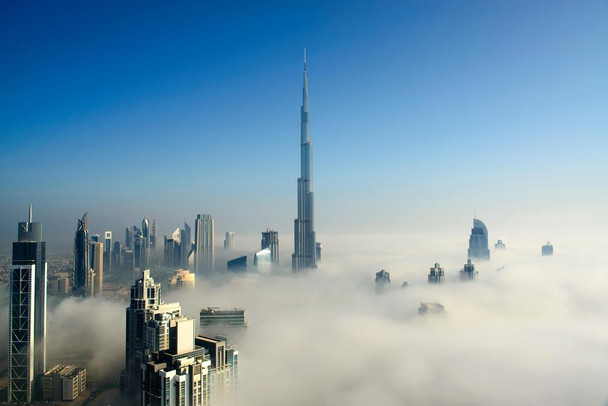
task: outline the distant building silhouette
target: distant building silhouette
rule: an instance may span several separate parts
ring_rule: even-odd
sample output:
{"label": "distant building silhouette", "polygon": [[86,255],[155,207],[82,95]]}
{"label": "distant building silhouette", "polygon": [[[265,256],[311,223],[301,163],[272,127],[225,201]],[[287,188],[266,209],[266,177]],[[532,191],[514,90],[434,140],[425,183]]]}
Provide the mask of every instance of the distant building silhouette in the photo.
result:
{"label": "distant building silhouette", "polygon": [[112,271],[112,231],[104,231],[104,242],[103,263],[103,267],[106,274],[110,274]]}
{"label": "distant building silhouette", "polygon": [[490,260],[490,253],[488,247],[488,232],[486,227],[484,223],[480,220],[474,219],[473,223],[473,227],[471,231],[471,235],[469,241],[468,258],[476,259],[481,260]]}
{"label": "distant building silhouette", "polygon": [[194,263],[194,267],[195,273],[209,276],[214,272],[215,266],[214,233],[214,219],[208,214],[198,214],[195,220]]}
{"label": "distant building silhouette", "polygon": [[225,233],[224,248],[226,249],[230,249],[234,248],[234,245],[235,233],[230,231]]}
{"label": "distant building silhouette", "polygon": [[91,244],[91,248],[92,259],[91,257],[93,272],[94,270],[94,295],[96,296],[100,295],[103,291],[103,281],[104,269],[103,265],[104,250],[104,246],[102,242],[94,242]]}
{"label": "distant building silhouette", "polygon": [[441,268],[439,263],[434,263],[434,267],[430,268],[430,272],[428,276],[428,281],[429,283],[440,284],[445,282],[445,274],[443,268]]}
{"label": "distant building silhouette", "polygon": [[545,245],[543,245],[541,250],[542,254],[542,256],[552,256],[554,251],[553,249],[553,245],[548,241]]}
{"label": "distant building silhouette", "polygon": [[445,307],[442,305],[436,302],[426,302],[428,303],[421,302],[418,311],[419,315],[426,315],[430,314],[437,315],[441,315],[445,314]]}
{"label": "distant building silhouette", "polygon": [[247,256],[243,256],[227,261],[227,267],[228,271],[235,272],[246,272],[247,268]]}
{"label": "distant building silhouette", "polygon": [[377,287],[382,288],[387,287],[391,282],[390,277],[390,273],[386,271],[383,269],[375,274],[375,283]]}
{"label": "distant building silhouette", "polygon": [[499,239],[495,245],[495,249],[498,250],[504,250],[506,249],[506,245],[504,244],[502,240]]}
{"label": "distant building silhouette", "polygon": [[316,261],[319,262],[321,261],[322,257],[322,243],[318,242],[316,242]]}
{"label": "distant building silhouette", "polygon": [[254,258],[253,265],[257,268],[258,272],[268,272],[271,270],[272,262],[271,250],[269,248],[265,248],[259,251],[254,254]]}
{"label": "distant building silhouette", "polygon": [[478,272],[475,269],[474,265],[471,260],[472,259],[468,259],[462,270],[460,270],[460,280],[463,281],[474,280],[477,276]]}
{"label": "distant building silhouette", "polygon": [[169,279],[168,284],[168,290],[174,290],[191,289],[195,288],[195,274],[191,273],[186,269],[179,269],[174,271],[174,275]]}
{"label": "distant building silhouette", "polygon": [[278,265],[279,261],[279,236],[278,231],[268,228],[267,228],[265,232],[262,232],[261,247],[262,250],[266,248],[270,249],[271,253],[271,262]]}
{"label": "distant building silhouette", "polygon": [[156,250],[157,242],[157,225],[155,219],[153,219],[153,220],[150,233],[150,247],[152,251]]}

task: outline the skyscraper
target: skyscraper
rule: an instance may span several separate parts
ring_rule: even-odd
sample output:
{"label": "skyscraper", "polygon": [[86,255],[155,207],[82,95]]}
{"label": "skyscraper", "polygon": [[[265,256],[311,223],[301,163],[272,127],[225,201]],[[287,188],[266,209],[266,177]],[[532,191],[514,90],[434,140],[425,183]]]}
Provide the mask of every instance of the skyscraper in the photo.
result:
{"label": "skyscraper", "polygon": [[93,282],[95,296],[100,295],[103,291],[103,279],[104,263],[103,259],[105,255],[104,248],[104,244],[101,242],[93,242],[91,251],[92,255],[92,261],[94,273],[94,284]]}
{"label": "skyscraper", "polygon": [[304,51],[303,92],[303,100],[301,108],[301,175],[298,181],[298,210],[297,217],[294,221],[294,252],[292,256],[292,270],[297,271],[306,268],[316,268],[316,238],[314,228],[313,190],[312,167],[312,147],[311,134],[309,126],[308,95],[308,87],[306,67],[306,51]]}
{"label": "skyscraper", "polygon": [[132,249],[133,247],[133,231],[131,228],[127,227],[125,230],[125,248],[128,249]]}
{"label": "skyscraper", "polygon": [[194,263],[195,273],[200,273],[204,275],[209,275],[214,271],[215,263],[214,236],[214,219],[208,214],[198,214],[195,220],[195,242]]}
{"label": "skyscraper", "polygon": [[105,231],[104,236],[104,248],[103,261],[103,265],[105,272],[109,274],[112,269],[112,231]]}
{"label": "skyscraper", "polygon": [[468,259],[467,262],[462,270],[460,270],[460,280],[463,281],[474,280],[477,276],[478,273],[475,269],[474,265],[471,260],[472,259]]}
{"label": "skyscraper", "polygon": [[87,214],[86,212],[82,218],[78,220],[74,243],[74,263],[72,279],[72,291],[74,295],[85,296],[89,294],[92,282],[90,278],[89,241]]}
{"label": "skyscraper", "polygon": [[46,364],[46,305],[47,279],[46,244],[42,240],[42,222],[32,222],[32,207],[30,204],[28,221],[18,223],[18,242],[13,243],[13,256],[10,274],[9,301],[9,342],[8,401],[31,403],[34,391],[39,392],[38,378],[45,372]]}
{"label": "skyscraper", "polygon": [[272,263],[277,264],[279,263],[279,240],[278,231],[268,228],[267,228],[265,232],[262,232],[261,249],[269,248],[271,252],[271,259]]}
{"label": "skyscraper", "polygon": [[232,249],[234,245],[235,232],[227,232],[225,233],[224,248],[227,249]]}
{"label": "skyscraper", "polygon": [[435,262],[434,267],[430,268],[430,272],[428,276],[428,282],[431,283],[440,284],[445,282],[445,276],[444,269],[440,267],[440,263],[436,263]]}
{"label": "skyscraper", "polygon": [[542,246],[541,250],[542,256],[552,256],[553,254],[553,246],[548,240],[546,244]]}
{"label": "skyscraper", "polygon": [[468,258],[476,259],[481,260],[490,260],[490,252],[488,248],[488,233],[487,229],[485,225],[482,221],[475,218],[473,224],[469,241]]}
{"label": "skyscraper", "polygon": [[141,269],[145,269],[149,268],[150,262],[150,226],[148,218],[144,217],[142,221],[142,227],[141,234],[143,238],[142,242],[143,244],[141,248]]}
{"label": "skyscraper", "polygon": [[153,219],[150,235],[150,246],[152,250],[155,250],[156,249],[157,239],[157,225],[155,219]]}

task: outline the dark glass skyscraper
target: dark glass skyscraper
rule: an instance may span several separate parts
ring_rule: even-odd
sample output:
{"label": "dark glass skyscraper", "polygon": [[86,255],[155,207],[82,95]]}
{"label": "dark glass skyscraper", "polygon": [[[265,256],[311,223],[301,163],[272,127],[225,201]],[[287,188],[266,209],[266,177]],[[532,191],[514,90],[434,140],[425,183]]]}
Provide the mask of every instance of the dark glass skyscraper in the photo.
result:
{"label": "dark glass skyscraper", "polygon": [[303,100],[301,108],[301,175],[298,181],[298,215],[294,222],[294,252],[292,256],[292,270],[297,271],[306,268],[316,268],[316,238],[314,228],[313,188],[312,169],[312,144],[309,120],[307,82],[306,61],[306,53],[304,50],[303,95]]}
{"label": "dark glass skyscraper", "polygon": [[29,217],[28,222],[20,222],[18,226],[18,242],[13,242],[12,263],[10,278],[9,327],[9,354],[8,401],[31,402],[34,391],[39,391],[37,379],[46,371],[46,307],[47,279],[46,246],[42,239],[42,222],[32,222],[32,208],[30,204]]}
{"label": "dark glass skyscraper", "polygon": [[74,243],[74,263],[72,279],[72,291],[74,295],[86,296],[90,294],[90,288],[92,283],[90,269],[91,269],[89,256],[90,252],[90,246],[88,227],[87,213],[86,212],[82,218],[78,220]]}
{"label": "dark glass skyscraper", "polygon": [[264,232],[262,232],[261,248],[262,250],[266,248],[270,249],[271,253],[271,262],[278,265],[279,261],[279,240],[278,231],[269,228]]}
{"label": "dark glass skyscraper", "polygon": [[490,260],[490,253],[488,247],[488,232],[486,227],[484,223],[480,220],[474,219],[473,227],[471,233],[469,241],[468,258],[478,259],[479,260]]}

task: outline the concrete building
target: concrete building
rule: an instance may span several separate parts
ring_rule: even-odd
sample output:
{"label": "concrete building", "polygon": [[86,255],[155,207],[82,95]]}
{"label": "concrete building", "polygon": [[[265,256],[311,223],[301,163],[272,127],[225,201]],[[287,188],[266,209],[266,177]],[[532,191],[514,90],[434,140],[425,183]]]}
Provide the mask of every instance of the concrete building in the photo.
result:
{"label": "concrete building", "polygon": [[428,276],[428,281],[429,283],[433,283],[440,284],[445,282],[445,274],[443,268],[441,268],[439,263],[434,263],[434,267],[430,268],[430,272]]}
{"label": "concrete building", "polygon": [[553,247],[553,246],[548,240],[547,243],[544,245],[543,245],[541,250],[542,256],[552,256],[554,252]]}
{"label": "concrete building", "polygon": [[103,290],[103,285],[104,263],[103,259],[104,257],[104,246],[102,242],[92,242],[91,247],[92,266],[94,273],[94,295],[97,296],[102,294]]}
{"label": "concrete building", "polygon": [[56,365],[45,373],[42,378],[43,396],[43,400],[48,402],[67,401],[71,401],[77,398],[86,388],[87,383],[86,376],[86,369],[72,365]]}
{"label": "concrete building", "polygon": [[198,214],[195,220],[194,262],[194,267],[195,273],[207,276],[211,275],[215,269],[214,229],[214,219],[208,214]]}
{"label": "concrete building", "polygon": [[476,279],[478,273],[475,269],[474,265],[471,261],[471,259],[468,259],[462,270],[460,270],[460,280],[463,281],[467,281]]}
{"label": "concrete building", "polygon": [[17,402],[30,403],[38,396],[41,376],[46,370],[46,334],[47,282],[46,244],[42,239],[42,222],[32,222],[32,208],[30,204],[28,221],[18,223],[18,241],[13,243],[12,252],[12,265],[10,271],[8,322],[8,371],[7,392],[8,402]]}
{"label": "concrete building", "polygon": [[490,259],[490,252],[488,248],[488,232],[486,227],[484,223],[480,220],[475,218],[473,222],[473,228],[471,229],[471,233],[469,241],[468,258],[486,261]]}
{"label": "concrete building", "polygon": [[235,233],[233,232],[227,232],[225,233],[224,248],[226,249],[230,249],[234,248]]}
{"label": "concrete building", "polygon": [[191,273],[186,269],[179,269],[174,271],[174,275],[170,278],[169,277],[168,286],[169,290],[191,289],[195,288],[195,274]]}
{"label": "concrete building", "polygon": [[261,247],[261,251],[267,248],[270,249],[271,255],[271,262],[276,265],[280,264],[279,263],[279,238],[278,231],[268,228],[267,228],[265,232],[262,232]]}

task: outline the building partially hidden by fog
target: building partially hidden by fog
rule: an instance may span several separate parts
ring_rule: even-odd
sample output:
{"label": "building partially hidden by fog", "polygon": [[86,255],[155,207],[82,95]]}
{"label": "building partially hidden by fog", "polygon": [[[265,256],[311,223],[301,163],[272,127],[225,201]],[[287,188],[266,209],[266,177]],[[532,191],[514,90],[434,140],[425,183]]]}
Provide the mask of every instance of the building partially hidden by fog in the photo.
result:
{"label": "building partially hidden by fog", "polygon": [[225,233],[224,248],[226,249],[230,249],[234,248],[235,233],[230,231]]}
{"label": "building partially hidden by fog", "polygon": [[91,277],[90,258],[89,259],[90,249],[89,244],[90,244],[88,228],[88,222],[87,217],[88,213],[85,213],[82,218],[77,220],[77,229],[75,233],[74,246],[74,260],[72,282],[72,294],[79,296],[90,296],[93,292],[92,286],[94,282]]}
{"label": "building partially hidden by fog", "polygon": [[437,315],[444,315],[445,313],[445,307],[437,302],[421,302],[418,310],[418,314],[421,315],[430,315],[428,314]]}
{"label": "building partially hidden by fog", "polygon": [[43,396],[43,400],[46,402],[71,401],[77,398],[86,388],[87,383],[86,376],[86,369],[73,365],[56,365],[45,373],[42,378]]}
{"label": "building partially hidden by fog", "polygon": [[245,310],[236,308],[232,309],[222,309],[215,307],[209,307],[200,310],[200,326],[201,330],[208,334],[208,329],[214,327],[235,327],[240,328],[248,326],[245,319]]}
{"label": "building partially hidden by fog", "polygon": [[240,256],[240,257],[227,261],[227,270],[231,272],[246,272],[247,268],[247,256]]}
{"label": "building partially hidden by fog", "polygon": [[195,235],[193,259],[195,273],[205,276],[209,276],[214,272],[215,266],[214,232],[214,219],[208,214],[198,214],[195,220]]}
{"label": "building partially hidden by fog", "polygon": [[101,295],[103,291],[103,277],[104,271],[103,256],[104,246],[102,242],[91,242],[91,261],[93,272],[94,281],[93,286],[94,287],[93,291],[95,296]]}
{"label": "building partially hidden by fog", "polygon": [[445,276],[444,269],[440,267],[440,263],[436,263],[433,265],[435,266],[430,268],[430,272],[428,276],[428,282],[431,283],[440,284],[445,282]]}
{"label": "building partially hidden by fog", "polygon": [[266,231],[262,232],[261,246],[261,250],[268,248],[271,253],[271,262],[277,266],[279,262],[279,238],[278,231],[267,227]]}
{"label": "building partially hidden by fog", "polygon": [[254,254],[254,258],[253,263],[258,272],[262,272],[263,273],[271,271],[272,261],[272,256],[270,248],[264,248]]}
{"label": "building partially hidden by fog", "polygon": [[309,122],[308,97],[308,84],[306,66],[306,53],[304,50],[303,93],[303,99],[301,109],[301,135],[300,139],[301,157],[301,173],[298,182],[298,192],[297,217],[294,221],[294,252],[292,256],[292,267],[293,271],[297,271],[308,268],[316,268],[316,236],[314,228],[314,215],[312,155],[312,143]]}
{"label": "building partially hidden by fog", "polygon": [[474,265],[471,260],[472,259],[468,259],[466,264],[464,265],[463,269],[460,270],[460,279],[461,281],[465,281],[474,280],[477,276],[478,272],[475,269]]}
{"label": "building partially hidden by fog", "polygon": [[112,231],[104,231],[104,244],[103,261],[103,265],[104,271],[109,275],[112,271]]}
{"label": "building partially hidden by fog", "polygon": [[500,238],[495,245],[495,249],[498,250],[505,250],[506,248],[506,246]]}
{"label": "building partially hidden by fog", "polygon": [[195,344],[205,349],[210,362],[209,379],[210,405],[221,405],[238,404],[237,399],[238,371],[239,364],[238,360],[239,354],[235,346],[225,337],[210,337],[202,335],[198,335],[195,339]]}
{"label": "building partially hidden by fog", "polygon": [[552,256],[554,251],[553,248],[553,246],[548,240],[546,244],[542,246],[541,250],[542,256]]}
{"label": "building partially hidden by fog", "polygon": [[470,237],[469,241],[468,258],[480,260],[490,260],[490,252],[488,248],[488,232],[486,227],[484,223],[480,220],[475,218],[473,221],[473,226]]}
{"label": "building partially hidden by fog", "polygon": [[316,254],[315,252],[316,257],[316,261],[319,262],[321,261],[322,257],[322,243],[318,242],[316,244]]}
{"label": "building partially hidden by fog", "polygon": [[42,222],[32,222],[32,208],[30,204],[28,221],[18,223],[18,241],[13,243],[12,258],[12,265],[10,271],[9,299],[8,354],[8,370],[7,393],[9,402],[31,403],[40,393],[40,379],[46,368],[46,333],[47,277],[46,244],[42,239]]}
{"label": "building partially hidden by fog", "polygon": [[192,289],[195,288],[195,274],[191,273],[186,269],[179,269],[174,271],[174,275],[169,279],[168,284],[168,288],[171,290]]}
{"label": "building partially hidden by fog", "polygon": [[181,315],[181,309],[179,303],[162,303],[161,298],[161,285],[154,282],[149,270],[143,270],[141,278],[137,280],[131,288],[130,305],[126,310],[126,341],[125,368],[121,374],[120,381],[121,391],[127,395],[135,395],[139,393],[141,385],[141,364],[146,358],[146,323],[153,318],[155,314],[162,313]]}
{"label": "building partially hidden by fog", "polygon": [[381,289],[389,286],[391,282],[390,275],[390,273],[384,270],[384,269],[382,270],[381,270],[375,274],[375,281],[376,287]]}

